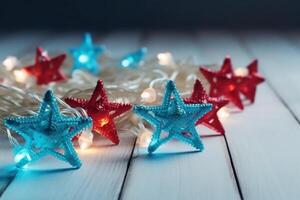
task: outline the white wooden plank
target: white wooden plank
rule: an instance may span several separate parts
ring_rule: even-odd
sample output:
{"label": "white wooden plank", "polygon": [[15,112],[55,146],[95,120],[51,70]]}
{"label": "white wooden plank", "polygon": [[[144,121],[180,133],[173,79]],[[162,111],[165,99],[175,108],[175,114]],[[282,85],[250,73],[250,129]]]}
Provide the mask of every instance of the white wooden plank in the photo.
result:
{"label": "white wooden plank", "polygon": [[[173,141],[165,145],[151,156],[147,155],[144,149],[136,146],[133,159],[130,166],[130,170],[126,180],[124,191],[122,195],[122,199],[207,199],[238,199],[240,198],[232,170],[229,157],[223,137],[212,137],[203,139],[206,149],[203,153],[195,152],[183,143]],[[166,33],[164,34],[153,34],[144,42],[153,56],[162,51],[171,51],[175,56],[179,55],[181,59],[189,56],[191,52],[196,53],[197,47],[193,45],[193,40],[191,35],[185,34],[176,34]]]}
{"label": "white wooden plank", "polygon": [[[67,170],[69,166],[52,158],[48,158],[36,163],[31,170],[23,171],[19,172],[14,180],[3,194],[2,199],[16,199],[20,198],[37,199],[92,199],[118,199],[127,169],[128,160],[130,159],[135,137],[129,133],[119,133],[121,141],[118,146],[113,146],[107,139],[96,137],[96,143],[93,148],[83,152],[79,150],[79,155],[83,162],[82,167],[78,170]],[[139,34],[135,34],[130,37],[125,34],[113,34],[107,36],[100,40],[95,40],[97,43],[105,40],[106,44],[118,47],[117,44],[129,45],[121,48],[137,48],[139,43]],[[74,44],[77,44],[77,38]]]}
{"label": "white wooden plank", "polygon": [[[19,33],[14,33],[10,35],[2,35],[0,41],[0,60],[2,60],[6,57],[10,55],[17,56],[21,56],[27,49],[31,48],[43,40],[43,39],[48,36],[44,33],[40,33],[23,32]],[[8,138],[0,132],[0,190],[0,196],[14,176],[16,171],[14,169],[13,165],[12,146],[8,143]],[[0,123],[2,127],[2,122],[0,122]],[[1,94],[1,88],[0,91]]]}
{"label": "white wooden plank", "polygon": [[[256,200],[265,199],[299,199],[300,192],[298,187],[300,183],[300,160],[299,156],[300,136],[300,129],[298,124],[290,113],[270,88],[267,84],[259,86],[255,104],[246,107],[245,111],[237,114],[232,114],[225,122],[226,135],[244,199]],[[245,53],[245,49],[241,46],[238,39],[227,32],[219,33],[206,32],[199,34],[199,46],[202,50],[202,54],[208,61],[213,62],[228,54],[232,56],[234,64],[240,66],[246,66],[251,60],[248,54]],[[253,55],[259,58],[261,64],[260,71],[267,77],[269,81],[273,83],[276,78],[277,69],[274,62],[267,62],[268,59],[280,59],[279,56],[288,53],[283,49],[280,50],[270,46],[271,43],[276,45],[282,44],[275,39],[267,43],[269,47],[268,49],[262,40],[249,42],[253,49],[264,48],[264,50],[260,50],[260,54]],[[285,74],[285,77],[290,78],[290,75]],[[270,57],[266,56],[268,53]],[[279,51],[282,51],[280,55]]]}
{"label": "white wooden plank", "polygon": [[265,32],[262,34],[250,34],[242,33],[240,34],[242,39],[252,55],[262,57],[261,64],[264,68],[264,70],[272,85],[284,100],[299,119],[300,119],[300,96],[298,95],[300,92],[299,76],[300,54],[299,47],[297,47],[297,39],[293,40],[285,39],[284,35],[277,34],[273,32]]}

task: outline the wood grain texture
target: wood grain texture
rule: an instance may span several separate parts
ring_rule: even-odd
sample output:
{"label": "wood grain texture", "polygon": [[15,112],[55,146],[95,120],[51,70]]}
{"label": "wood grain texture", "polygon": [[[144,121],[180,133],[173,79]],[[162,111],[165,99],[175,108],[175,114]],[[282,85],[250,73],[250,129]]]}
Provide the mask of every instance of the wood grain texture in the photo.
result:
{"label": "wood grain texture", "polygon": [[[125,174],[127,170],[127,165],[132,152],[135,137],[129,133],[119,133],[121,141],[118,146],[114,146],[107,140],[99,136],[95,138],[95,142],[92,149],[84,151],[78,150],[81,159],[83,163],[82,167],[78,170],[74,170],[70,169],[68,164],[58,161],[51,157],[47,157],[31,166],[29,170],[19,171],[16,177],[3,194],[2,199],[78,199],[118,199],[120,191],[122,187]],[[139,44],[139,34],[133,34],[130,38],[125,34],[119,34],[119,36],[111,35],[106,36],[99,40],[94,41],[98,43],[103,42],[110,46],[117,46],[118,43],[123,43],[123,49],[137,48]],[[55,50],[55,46],[54,42],[50,45],[44,42],[44,47]],[[65,49],[73,42],[69,41]],[[77,40],[77,37],[74,37],[74,44]],[[62,48],[64,47],[61,43],[58,47]],[[64,42],[58,39],[56,41]],[[127,48],[124,44],[127,43]]]}
{"label": "wood grain texture", "polygon": [[[44,40],[48,36],[45,34],[40,34],[28,32],[20,32],[22,33],[7,35],[1,35],[0,42],[0,60],[4,59],[8,56],[13,56],[22,57],[24,53],[30,49],[34,48],[39,42]],[[11,148],[13,147],[9,144],[7,136],[0,133],[0,191],[0,196],[13,178],[16,172],[13,163],[13,158]]]}
{"label": "wood grain texture", "polygon": [[[212,138],[206,138],[203,140],[206,147],[206,151],[202,153],[196,152],[188,146],[180,142],[172,141],[163,146],[155,152],[153,156],[149,156],[144,148],[136,146],[134,155],[127,178],[125,187],[122,195],[122,199],[208,199],[240,199],[225,143],[223,137],[214,137]],[[155,55],[160,52],[169,51],[173,53],[176,59],[179,55],[181,59],[194,54],[197,52],[197,46],[194,45],[194,41],[191,35],[187,34],[173,34],[169,33],[161,34],[154,33],[149,35],[143,43],[149,48],[150,57]]]}
{"label": "wood grain texture", "polygon": [[248,50],[252,57],[253,56],[260,57],[262,67],[265,73],[270,83],[273,87],[290,109],[296,115],[298,120],[300,119],[300,99],[298,94],[300,93],[299,75],[300,57],[300,52],[299,37],[295,33],[294,37],[290,37],[290,34],[278,33],[271,32],[247,33],[243,32],[239,34],[245,46]]}
{"label": "wood grain texture", "polygon": [[[259,86],[255,104],[246,107],[245,111],[231,115],[225,123],[226,135],[244,199],[256,200],[265,199],[299,199],[300,192],[298,187],[300,183],[300,159],[299,155],[300,141],[300,130],[299,125],[288,110],[282,103],[267,84]],[[220,59],[226,55],[232,55],[234,66],[246,66],[251,60],[253,56],[258,57],[261,64],[260,70],[267,78],[270,83],[276,82],[276,76],[273,77],[276,73],[281,74],[274,62],[268,62],[264,53],[270,54],[270,58],[277,59],[281,56],[289,56],[283,47],[280,49],[266,45],[263,40],[249,42],[253,49],[264,48],[259,54],[251,55],[246,53],[244,46],[242,46],[239,39],[228,32],[214,33],[209,32],[203,33],[202,31],[199,35],[198,45],[202,50],[203,57],[208,62],[222,61]],[[268,45],[279,42],[274,38],[268,42]],[[279,52],[272,55],[272,51]]]}

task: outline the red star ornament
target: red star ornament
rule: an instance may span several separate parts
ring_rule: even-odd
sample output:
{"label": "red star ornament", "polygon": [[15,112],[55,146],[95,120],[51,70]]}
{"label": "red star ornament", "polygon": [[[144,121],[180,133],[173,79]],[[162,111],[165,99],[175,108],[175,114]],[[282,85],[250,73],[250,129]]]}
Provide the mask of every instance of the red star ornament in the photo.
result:
{"label": "red star ornament", "polygon": [[226,133],[221,123],[217,114],[218,111],[223,107],[229,103],[229,101],[222,98],[209,97],[206,92],[201,83],[199,80],[196,80],[194,86],[193,91],[190,97],[185,99],[185,103],[193,103],[195,104],[210,103],[213,105],[212,110],[206,114],[196,122],[196,125],[202,124],[215,131],[221,134],[222,134]]}
{"label": "red star ornament", "polygon": [[93,131],[105,137],[110,140],[115,144],[119,144],[119,139],[114,121],[114,118],[131,109],[133,107],[129,104],[121,103],[109,102],[104,88],[103,81],[99,80],[96,86],[90,99],[72,98],[70,97],[65,99],[65,102],[72,107],[80,107],[86,110],[87,114],[93,119]]}
{"label": "red star ornament", "polygon": [[209,96],[214,97],[224,97],[227,99],[240,109],[243,110],[244,106],[243,107],[242,101],[240,97],[239,87],[239,83],[240,79],[237,78],[234,74],[230,58],[226,57],[219,71],[214,71],[210,69],[208,69],[204,67],[200,67],[199,71],[203,74],[210,84]]}
{"label": "red star ornament", "polygon": [[48,84],[52,82],[56,82],[64,80],[66,80],[66,77],[60,69],[62,64],[66,58],[66,54],[62,54],[57,56],[53,58],[50,58],[48,54],[41,48],[37,48],[36,50],[36,54],[35,63],[32,65],[24,67],[25,71],[31,75],[36,77],[36,81],[38,85],[44,85]]}
{"label": "red star ornament", "polygon": [[238,80],[240,83],[239,89],[242,94],[252,103],[254,103],[255,99],[256,91],[256,86],[265,81],[265,78],[261,75],[258,72],[258,62],[259,61],[255,60],[251,62],[247,67],[248,74],[245,76],[237,76]]}

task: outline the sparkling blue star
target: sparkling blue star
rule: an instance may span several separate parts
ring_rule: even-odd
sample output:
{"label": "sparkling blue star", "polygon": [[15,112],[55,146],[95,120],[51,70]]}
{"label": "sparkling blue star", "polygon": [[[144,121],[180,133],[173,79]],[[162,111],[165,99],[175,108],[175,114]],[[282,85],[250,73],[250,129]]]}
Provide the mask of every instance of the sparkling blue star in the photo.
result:
{"label": "sparkling blue star", "polygon": [[[165,94],[163,100],[162,105],[158,106],[152,106],[138,105],[134,107],[134,112],[139,115],[152,125],[153,125],[155,129],[148,147],[148,152],[151,153],[155,151],[159,146],[173,139],[177,139],[189,144],[195,148],[201,151],[204,149],[202,142],[195,127],[195,123],[204,115],[211,110],[212,106],[211,104],[185,104],[178,91],[173,81],[168,81],[166,87]],[[166,132],[168,136],[161,138],[162,131]]]}
{"label": "sparkling blue star", "polygon": [[121,67],[126,68],[137,68],[144,58],[147,52],[147,48],[144,47],[132,53],[128,54],[121,59],[120,63]]}
{"label": "sparkling blue star", "polygon": [[54,95],[49,89],[45,95],[39,111],[36,115],[31,116],[13,117],[4,118],[4,124],[7,128],[24,138],[24,145],[17,145],[15,149],[14,149],[16,165],[21,168],[34,161],[38,160],[45,155],[49,154],[63,161],[67,162],[77,169],[81,166],[81,162],[74,148],[71,140],[75,135],[79,134],[82,130],[91,126],[92,122],[91,118],[81,117],[72,117],[61,114]]}
{"label": "sparkling blue star", "polygon": [[105,47],[103,46],[97,46],[93,44],[91,35],[87,32],[84,36],[83,41],[79,47],[74,48],[70,49],[70,52],[73,58],[72,74],[75,70],[84,70],[96,75],[98,75],[100,71],[100,65],[97,60],[100,55],[103,54]]}

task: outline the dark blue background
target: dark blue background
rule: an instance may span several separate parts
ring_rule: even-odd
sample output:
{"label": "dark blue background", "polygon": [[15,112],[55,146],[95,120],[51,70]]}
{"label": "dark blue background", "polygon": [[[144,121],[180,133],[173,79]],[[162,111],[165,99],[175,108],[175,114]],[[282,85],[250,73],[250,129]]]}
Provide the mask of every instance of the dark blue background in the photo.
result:
{"label": "dark blue background", "polygon": [[300,1],[287,1],[255,0],[251,1],[235,0],[228,1],[174,0],[82,0],[50,0],[46,1],[38,0],[9,0],[1,2],[0,10],[0,21],[1,29],[36,29],[59,30],[79,29],[102,30],[127,28],[146,29],[163,29],[222,28],[273,28],[277,29],[286,28],[296,28],[300,26]]}

